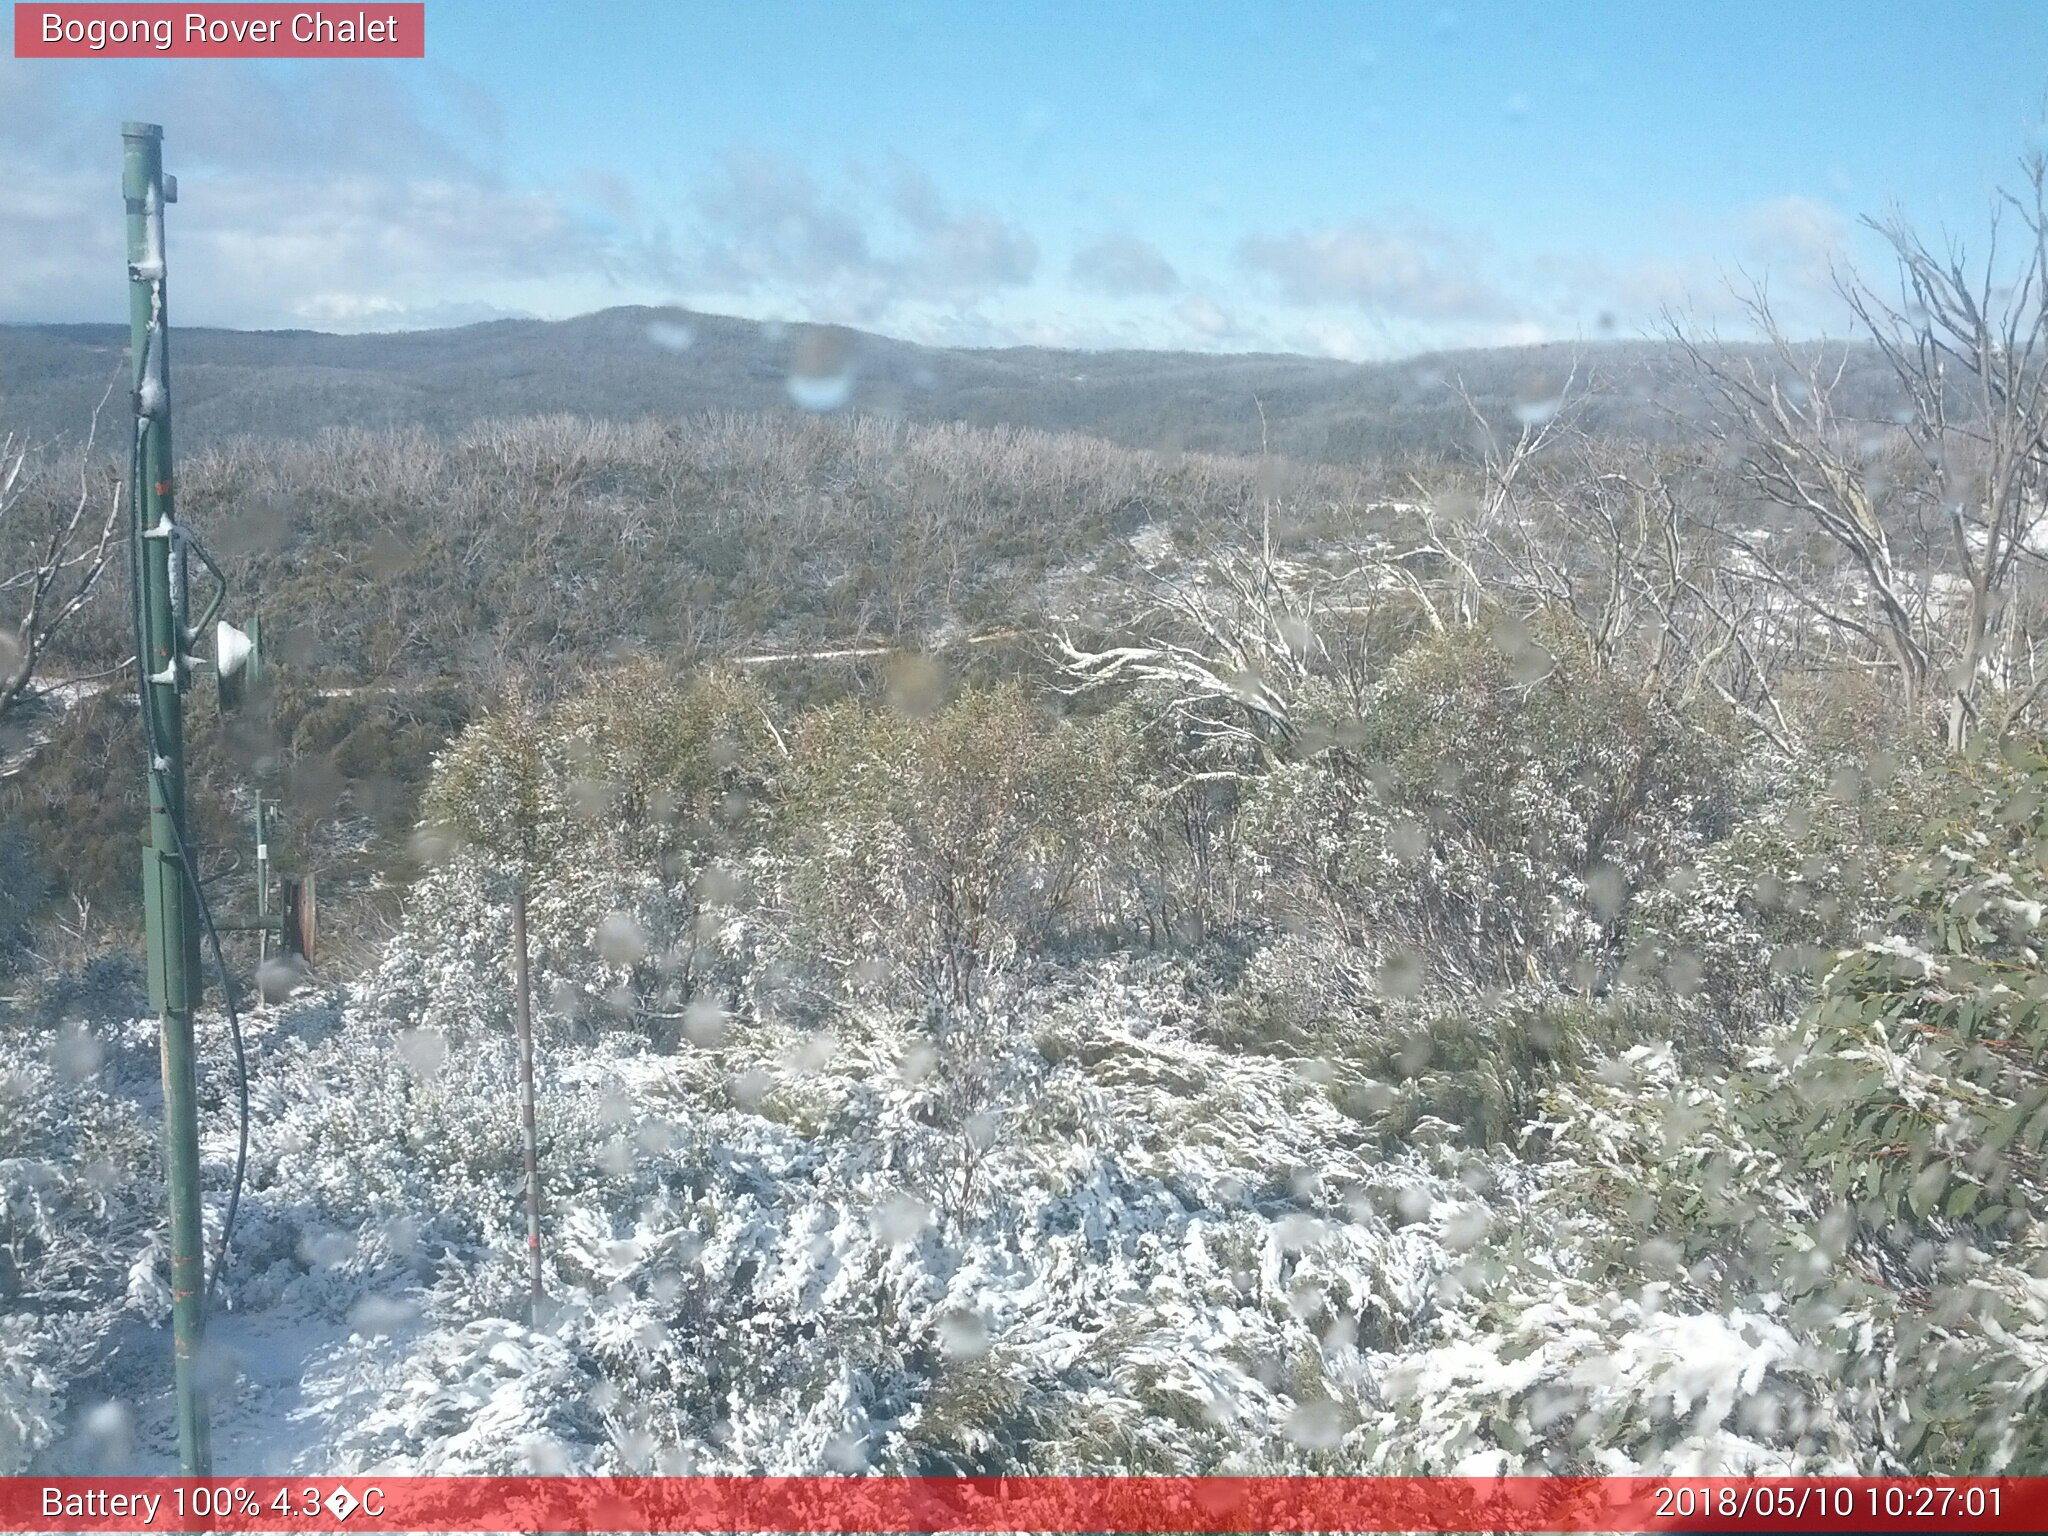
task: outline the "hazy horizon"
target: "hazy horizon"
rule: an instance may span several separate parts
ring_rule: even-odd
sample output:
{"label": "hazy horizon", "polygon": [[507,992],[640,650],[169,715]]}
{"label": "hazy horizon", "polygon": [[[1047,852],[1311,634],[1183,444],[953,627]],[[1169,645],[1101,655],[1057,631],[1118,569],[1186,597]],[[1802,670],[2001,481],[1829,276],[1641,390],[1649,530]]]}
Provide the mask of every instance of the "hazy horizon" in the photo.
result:
{"label": "hazy horizon", "polygon": [[[1036,351],[1104,355],[1147,355],[1219,358],[1268,358],[1362,367],[1393,364],[1446,354],[1508,352],[1554,348],[1583,349],[1611,346],[1656,345],[1670,340],[1664,333],[1646,330],[1634,335],[1561,336],[1525,341],[1431,347],[1381,356],[1354,358],[1250,346],[1203,349],[1191,346],[1020,342],[930,342],[878,327],[768,315],[759,317],[697,309],[683,304],[616,304],[554,317],[524,312],[431,324],[421,323],[376,330],[334,329],[311,325],[179,325],[181,332],[202,331],[237,335],[316,336],[352,340],[448,333],[508,324],[568,325],[639,310],[757,326],[765,331],[836,330],[907,346],[966,353]],[[0,318],[0,329],[47,330],[103,327],[126,331],[127,319],[65,320]],[[1813,333],[1791,337],[1792,345],[1867,345],[1852,335]],[[1731,337],[1731,345],[1752,344],[1752,337]]]}

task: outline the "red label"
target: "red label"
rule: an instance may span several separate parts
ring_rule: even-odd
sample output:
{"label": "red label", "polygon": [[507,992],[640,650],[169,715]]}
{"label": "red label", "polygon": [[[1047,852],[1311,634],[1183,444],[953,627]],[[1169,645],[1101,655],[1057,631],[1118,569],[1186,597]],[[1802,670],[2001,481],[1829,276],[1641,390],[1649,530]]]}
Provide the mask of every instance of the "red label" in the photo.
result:
{"label": "red label", "polygon": [[424,58],[424,3],[381,3],[315,4],[230,3],[226,4],[16,3],[14,7],[14,53],[17,58],[257,57],[338,58]]}
{"label": "red label", "polygon": [[2048,1479],[1628,1477],[1116,1477],[916,1478],[892,1477],[400,1477],[368,1475],[345,1478],[0,1478],[0,1532],[318,1533],[550,1531],[628,1533],[1013,1533],[1532,1532],[1782,1533],[1792,1532],[2040,1532],[2048,1529]]}

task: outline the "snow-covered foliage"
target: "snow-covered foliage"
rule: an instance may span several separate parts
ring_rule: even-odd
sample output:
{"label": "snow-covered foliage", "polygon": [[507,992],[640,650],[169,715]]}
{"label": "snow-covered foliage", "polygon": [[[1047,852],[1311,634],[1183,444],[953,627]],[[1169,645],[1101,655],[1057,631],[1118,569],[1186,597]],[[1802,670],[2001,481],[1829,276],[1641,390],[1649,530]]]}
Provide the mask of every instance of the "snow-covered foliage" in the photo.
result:
{"label": "snow-covered foliage", "polygon": [[1636,894],[1684,866],[1727,827],[1734,800],[1723,748],[1697,726],[1653,711],[1623,681],[1518,630],[1418,646],[1391,667],[1353,727],[1314,756],[1266,774],[1247,793],[1245,841],[1274,901],[1358,944],[1373,965],[1402,970],[1402,987],[1465,993],[1532,980],[1581,990],[1607,982],[1619,958],[1625,916]]}
{"label": "snow-covered foliage", "polygon": [[[763,698],[742,680],[716,675],[685,684],[647,666],[623,670],[549,713],[521,702],[465,732],[439,761],[420,840],[431,867],[413,893],[412,921],[383,957],[377,994],[391,1015],[416,1027],[445,1028],[488,1019],[508,1021],[509,901],[513,881],[525,881],[537,991],[556,1012],[652,1022],[679,1016],[705,978],[700,956],[744,885],[744,872],[722,856],[754,845],[766,790],[783,751]],[[659,948],[645,940],[649,931],[665,935]]]}
{"label": "snow-covered foliage", "polygon": [[46,881],[33,858],[29,841],[17,825],[0,820],[0,977],[11,973],[18,962],[36,906],[43,896]]}
{"label": "snow-covered foliage", "polygon": [[[1369,1447],[1375,1355],[1420,1328],[1445,1252],[1441,1233],[1491,1180],[1482,1163],[1418,1155],[1391,1165],[1374,1156],[1313,1075],[1284,1060],[1246,1062],[1197,1042],[1189,1028],[1199,995],[1172,965],[1105,962],[1019,984],[1001,1002],[1013,1027],[964,1127],[951,1115],[949,1069],[920,1024],[855,1008],[827,1035],[792,1026],[735,1026],[722,1045],[665,1053],[618,1034],[548,1076],[541,1117],[551,1131],[551,1306],[539,1331],[516,1325],[516,1191],[417,1147],[390,1156],[337,1128],[354,1121],[296,1108],[280,1128],[341,1166],[321,1216],[339,1228],[381,1227],[410,1212],[430,1245],[454,1241],[425,1300],[438,1325],[399,1355],[369,1336],[337,1353],[314,1395],[348,1461],[424,1470],[478,1471],[536,1464],[610,1470],[1085,1469],[1356,1465]],[[373,1022],[347,1025],[322,1057],[357,1076],[345,1099],[378,1120],[385,1095],[403,1098],[416,1124],[470,1105],[479,1163],[489,1164],[507,1117],[482,1094],[420,1095],[416,1071]],[[437,1075],[462,1077],[478,1053],[466,1042],[445,1057]]]}
{"label": "snow-covered foliage", "polygon": [[800,724],[779,811],[781,876],[796,944],[834,971],[924,1008],[970,1009],[986,984],[1025,952],[1114,926],[1124,915],[1124,856],[1145,806],[1142,753],[1132,721],[1119,713],[1091,721],[1054,722],[1015,686],[965,696],[943,710],[919,715],[847,705],[816,712]]}
{"label": "snow-covered foliage", "polygon": [[0,1475],[15,1473],[61,1432],[70,1385],[96,1362],[125,1314],[160,1323],[168,1314],[168,1284],[153,1230],[162,1192],[152,1110],[152,1037],[146,1025],[103,1032],[73,1017],[37,1033],[30,1049],[10,1051],[0,1075],[0,1352]]}
{"label": "snow-covered foliage", "polygon": [[2041,764],[2020,775],[1986,763],[1953,775],[1930,853],[1898,874],[1886,934],[1836,955],[1817,1001],[1799,1020],[1770,1028],[1729,1072],[1685,1074],[1667,1046],[1637,1045],[1590,1078],[1558,1084],[1531,1133],[1543,1151],[1525,1226],[1486,1257],[1464,1299],[1443,1318],[1444,1340],[1405,1377],[1440,1429],[1423,1447],[1438,1459],[1485,1455],[1496,1466],[1795,1472],[2032,1472],[2048,1463],[2048,1254],[2040,1163],[2048,1132],[2040,873],[2048,834]]}
{"label": "snow-covered foliage", "polygon": [[[627,673],[564,703],[478,722],[443,758],[430,804],[434,861],[381,965],[346,995],[317,995],[251,1021],[255,1153],[217,1347],[224,1444],[240,1422],[271,1470],[550,1471],[2024,1471],[2047,1464],[2048,1285],[2039,1229],[2042,782],[1993,760],[1877,786],[1818,771],[1765,783],[1570,654],[1464,632],[1424,644],[1384,671],[1352,730],[1260,764],[1211,756],[1140,707],[1060,720],[1013,687],[787,720],[741,682]],[[9,1163],[9,1289],[75,1290],[80,1324],[37,1313],[0,1348],[0,1444],[11,1464],[76,1465],[94,1400],[133,1390],[106,1342],[157,1307],[151,1104],[105,1063],[60,1083],[68,1040],[46,1019],[21,1095],[24,1159]],[[537,963],[546,1304],[528,1312],[505,910],[513,879],[528,890]],[[232,1124],[211,1115],[204,1152],[215,1191],[233,1155]],[[257,1348],[280,1336],[296,1351],[288,1381],[265,1376]]]}
{"label": "snow-covered foliage", "polygon": [[1895,900],[1889,878],[1909,858],[1924,829],[1929,798],[1941,791],[1948,769],[1879,753],[1853,755],[1837,751],[1784,774],[1716,839],[1642,895],[1629,969],[1635,973],[1659,972],[1699,995],[1711,1014],[1733,1022],[1786,1017],[1811,995],[1813,980],[1835,952],[1880,930]]}

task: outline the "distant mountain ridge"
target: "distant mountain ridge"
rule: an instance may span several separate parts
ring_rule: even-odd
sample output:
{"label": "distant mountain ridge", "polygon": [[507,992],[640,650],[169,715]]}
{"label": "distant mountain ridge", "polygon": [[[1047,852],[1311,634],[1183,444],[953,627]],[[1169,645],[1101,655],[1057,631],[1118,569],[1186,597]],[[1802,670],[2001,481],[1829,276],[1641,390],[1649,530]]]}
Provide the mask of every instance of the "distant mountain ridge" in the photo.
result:
{"label": "distant mountain ridge", "polygon": [[[1407,451],[1454,450],[1471,439],[1470,417],[1447,385],[1460,376],[1489,416],[1511,428],[1515,412],[1556,393],[1576,357],[1610,386],[1594,423],[1615,436],[1662,436],[1670,409],[1696,400],[1683,360],[1669,343],[1612,341],[1472,351],[1362,364],[1293,355],[933,347],[845,329],[760,322],[679,310],[629,307],[559,321],[501,320],[443,330],[345,335],[308,331],[173,330],[172,360],[178,440],[188,447],[232,437],[303,437],[331,427],[417,426],[450,433],[482,418],[557,413],[624,419],[724,410],[796,412],[795,394],[849,411],[1083,433],[1132,446],[1226,452],[1272,451],[1300,459],[1341,462]],[[95,403],[121,370],[125,325],[0,325],[0,427],[44,439],[81,435]]]}

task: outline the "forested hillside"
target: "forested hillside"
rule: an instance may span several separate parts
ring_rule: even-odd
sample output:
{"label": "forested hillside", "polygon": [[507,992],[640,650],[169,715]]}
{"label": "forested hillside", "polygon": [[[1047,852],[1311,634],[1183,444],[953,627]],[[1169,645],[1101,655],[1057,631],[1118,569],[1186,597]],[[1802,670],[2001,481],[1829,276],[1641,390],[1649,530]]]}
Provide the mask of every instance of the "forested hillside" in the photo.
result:
{"label": "forested hillside", "polygon": [[[801,413],[806,403],[920,421],[1077,432],[1134,447],[1239,454],[1267,449],[1289,458],[1336,463],[1470,450],[1471,418],[1449,385],[1459,379],[1496,423],[1556,399],[1576,369],[1607,381],[1591,421],[1605,436],[1666,438],[1701,402],[1681,350],[1668,341],[1598,341],[1434,355],[1364,365],[1298,355],[931,348],[849,329],[768,324],[679,310],[617,309],[566,321],[497,321],[450,330],[368,335],[180,330],[177,357],[180,440],[199,447],[242,436],[289,440],[332,428],[420,427],[447,435],[492,418],[564,413],[622,421],[720,411]],[[127,334],[117,326],[0,326],[0,418],[40,438],[76,437],[120,364]],[[1895,382],[1868,350],[1857,350],[1850,385],[1860,410],[1876,419],[1892,408]]]}

